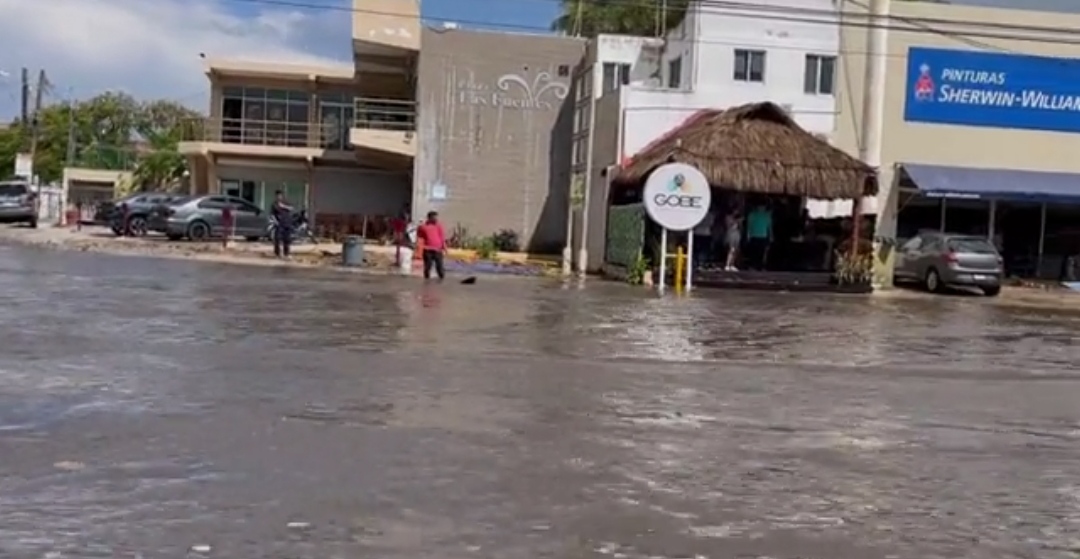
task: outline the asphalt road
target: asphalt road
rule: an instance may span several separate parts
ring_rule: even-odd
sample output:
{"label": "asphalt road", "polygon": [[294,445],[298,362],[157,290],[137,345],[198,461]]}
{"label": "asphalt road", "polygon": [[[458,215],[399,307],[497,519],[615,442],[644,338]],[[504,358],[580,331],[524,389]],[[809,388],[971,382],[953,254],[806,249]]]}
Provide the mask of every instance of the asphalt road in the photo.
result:
{"label": "asphalt road", "polygon": [[585,289],[532,279],[481,279],[477,285],[425,284],[418,280],[0,248],[0,557],[8,559],[221,557],[230,559],[461,558],[808,558],[837,559],[1076,558],[1080,552],[1080,314],[1012,310],[967,297],[902,300],[724,292],[661,300],[642,291],[594,281]]}

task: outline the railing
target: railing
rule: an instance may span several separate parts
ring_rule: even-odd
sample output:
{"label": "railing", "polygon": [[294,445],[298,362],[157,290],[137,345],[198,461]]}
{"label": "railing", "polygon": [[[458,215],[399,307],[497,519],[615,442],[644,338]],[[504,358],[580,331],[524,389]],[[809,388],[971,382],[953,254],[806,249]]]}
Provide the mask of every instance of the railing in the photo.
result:
{"label": "railing", "polygon": [[209,118],[190,121],[184,128],[184,141],[201,141],[227,143],[246,145],[309,148],[329,148],[333,145],[342,143],[343,138],[347,146],[348,128],[335,124],[316,124],[279,121],[256,120],[240,118]]}
{"label": "railing", "polygon": [[361,129],[369,129],[407,131],[415,130],[416,105],[415,101],[367,98],[356,98],[354,107],[355,113],[353,127]]}

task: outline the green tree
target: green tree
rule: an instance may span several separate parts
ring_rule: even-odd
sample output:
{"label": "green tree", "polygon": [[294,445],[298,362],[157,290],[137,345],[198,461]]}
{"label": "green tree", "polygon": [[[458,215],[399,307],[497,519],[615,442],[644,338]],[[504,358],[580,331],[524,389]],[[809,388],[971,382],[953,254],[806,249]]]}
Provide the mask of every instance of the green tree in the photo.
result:
{"label": "green tree", "polygon": [[[176,150],[183,128],[200,115],[174,102],[158,100],[143,103],[126,94],[109,92],[71,104],[55,104],[45,107],[39,114],[39,139],[34,169],[44,182],[59,181],[68,158],[70,143],[75,166],[104,169],[134,170],[139,187],[164,186],[184,174],[184,160]],[[0,175],[9,175],[13,169],[16,154],[29,150],[30,131],[23,128],[19,122],[15,122],[0,130]]]}
{"label": "green tree", "polygon": [[650,36],[655,35],[657,31],[669,30],[678,25],[684,17],[689,0],[669,0],[665,3],[657,0],[562,0],[561,13],[552,24],[552,29],[569,34],[590,37],[604,33]]}

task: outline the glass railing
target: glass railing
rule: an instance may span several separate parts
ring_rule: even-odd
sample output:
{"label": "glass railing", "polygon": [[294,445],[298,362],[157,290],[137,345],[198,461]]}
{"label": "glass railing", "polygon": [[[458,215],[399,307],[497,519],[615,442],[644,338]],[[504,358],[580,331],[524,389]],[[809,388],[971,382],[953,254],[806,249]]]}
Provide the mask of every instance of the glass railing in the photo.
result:
{"label": "glass railing", "polygon": [[248,145],[311,148],[319,148],[329,141],[323,138],[337,138],[339,131],[335,127],[305,122],[270,121],[239,118],[207,118],[190,121],[184,131],[184,141],[204,141]]}
{"label": "glass railing", "polygon": [[371,98],[355,98],[353,128],[366,129],[408,131],[415,131],[416,109],[416,103],[412,101]]}

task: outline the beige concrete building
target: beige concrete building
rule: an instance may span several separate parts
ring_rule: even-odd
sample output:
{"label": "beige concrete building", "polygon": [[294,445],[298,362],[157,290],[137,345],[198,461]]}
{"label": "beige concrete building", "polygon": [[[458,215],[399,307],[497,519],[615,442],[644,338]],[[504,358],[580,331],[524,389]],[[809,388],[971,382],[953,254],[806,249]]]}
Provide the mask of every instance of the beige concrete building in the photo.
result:
{"label": "beige concrete building", "polygon": [[[889,285],[895,250],[888,250],[923,227],[990,236],[1003,250],[1010,273],[1023,276],[1053,277],[1060,270],[1062,258],[1080,245],[1063,224],[1080,221],[1072,204],[1080,204],[1080,51],[1080,45],[1066,31],[1080,27],[1080,15],[983,8],[924,2],[892,2],[887,44],[887,69],[877,230],[882,246],[878,278],[882,284]],[[838,81],[836,144],[854,155],[860,147],[859,127],[863,114],[863,79],[867,61],[866,2],[843,1],[842,53]]]}
{"label": "beige concrete building", "polygon": [[486,235],[503,228],[515,230],[527,244],[561,243],[565,219],[548,211],[568,191],[569,118],[561,108],[571,86],[570,69],[579,60],[584,44],[576,39],[421,27],[418,0],[354,0],[352,63],[334,66],[306,66],[206,58],[206,71],[211,87],[210,117],[195,124],[180,150],[189,157],[193,192],[237,195],[265,208],[276,190],[283,190],[292,201],[310,209],[317,223],[333,221],[351,233],[380,234],[366,225],[383,222],[411,206],[416,217],[430,209],[440,210],[448,223],[465,225],[472,233]]}
{"label": "beige concrete building", "polygon": [[209,118],[194,124],[180,150],[189,157],[193,192],[233,194],[265,207],[276,190],[283,190],[292,201],[329,220],[330,216],[390,216],[398,214],[411,200],[413,158],[415,154],[415,72],[420,46],[419,6],[416,0],[354,0],[353,37],[352,46],[354,63],[337,66],[306,66],[206,58],[206,72],[211,88]]}

